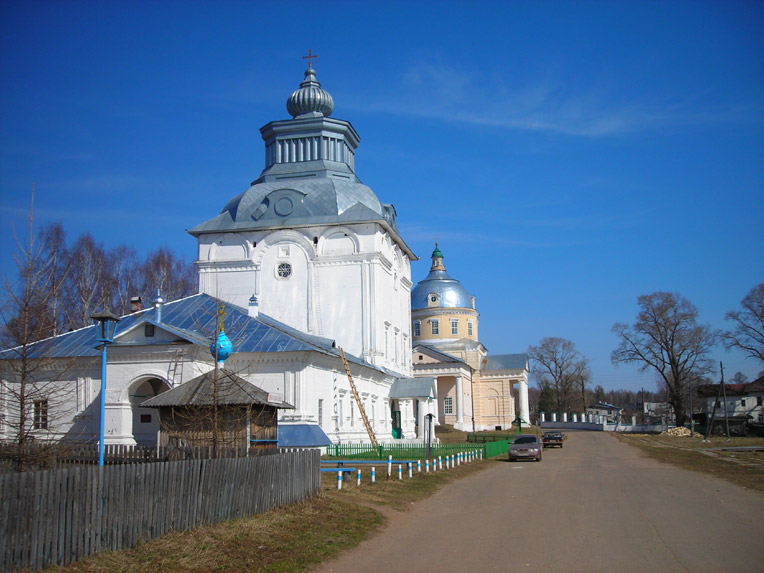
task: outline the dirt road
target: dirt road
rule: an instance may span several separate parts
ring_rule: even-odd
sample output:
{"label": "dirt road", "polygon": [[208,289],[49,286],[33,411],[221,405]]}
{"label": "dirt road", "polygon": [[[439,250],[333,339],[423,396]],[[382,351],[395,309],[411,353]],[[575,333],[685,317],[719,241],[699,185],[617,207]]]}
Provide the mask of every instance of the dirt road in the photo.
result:
{"label": "dirt road", "polygon": [[430,498],[416,504],[412,511],[393,515],[385,529],[354,550],[349,551],[335,561],[325,563],[321,571],[631,571],[764,571],[764,494],[749,491],[720,480],[669,466],[643,457],[635,449],[602,432],[570,432],[563,449],[545,450],[543,462],[503,462],[474,476],[451,484]]}

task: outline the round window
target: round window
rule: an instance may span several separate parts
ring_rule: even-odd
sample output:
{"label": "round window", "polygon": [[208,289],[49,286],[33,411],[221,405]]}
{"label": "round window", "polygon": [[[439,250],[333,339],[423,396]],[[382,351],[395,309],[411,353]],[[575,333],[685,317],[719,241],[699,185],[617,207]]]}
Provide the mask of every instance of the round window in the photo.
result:
{"label": "round window", "polygon": [[292,267],[290,263],[286,262],[283,262],[278,264],[277,270],[277,274],[279,278],[287,278],[291,277],[292,273]]}

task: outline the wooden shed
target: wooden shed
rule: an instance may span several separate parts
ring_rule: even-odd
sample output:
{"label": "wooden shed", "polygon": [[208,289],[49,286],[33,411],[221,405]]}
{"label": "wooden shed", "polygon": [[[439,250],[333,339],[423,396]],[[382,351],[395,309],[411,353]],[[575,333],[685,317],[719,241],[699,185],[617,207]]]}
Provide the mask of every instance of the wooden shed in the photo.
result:
{"label": "wooden shed", "polygon": [[277,447],[278,436],[277,409],[294,407],[224,368],[218,368],[195,378],[146,401],[141,406],[158,408],[160,422],[159,443],[160,447],[184,449],[193,448],[211,448],[217,452],[232,451],[256,454],[259,450]]}

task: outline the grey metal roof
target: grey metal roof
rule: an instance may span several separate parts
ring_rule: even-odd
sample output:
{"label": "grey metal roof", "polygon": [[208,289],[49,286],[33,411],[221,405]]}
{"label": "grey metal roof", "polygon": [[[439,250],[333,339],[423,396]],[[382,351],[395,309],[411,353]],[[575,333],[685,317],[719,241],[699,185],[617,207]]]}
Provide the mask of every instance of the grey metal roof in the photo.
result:
{"label": "grey metal roof", "polygon": [[395,381],[391,387],[389,397],[394,399],[409,398],[434,398],[433,387],[435,379],[431,377],[423,377],[421,378],[400,378]]}
{"label": "grey metal roof", "polygon": [[520,353],[518,354],[511,354],[487,356],[484,360],[481,370],[523,370],[528,368],[528,356],[524,353]]}
{"label": "grey metal roof", "polygon": [[292,409],[293,406],[282,401],[269,400],[269,394],[265,391],[232,372],[223,368],[218,370],[217,377],[217,384],[215,384],[215,371],[212,370],[178,386],[149,399],[142,403],[142,407],[187,406],[203,406],[212,405],[215,399],[216,392],[218,405],[242,405],[259,404]]}
{"label": "grey metal roof", "polygon": [[439,360],[441,363],[454,363],[467,364],[459,358],[446,353],[439,350],[433,346],[422,344],[418,344],[413,348],[412,353],[413,354],[420,352],[428,355]]}
{"label": "grey metal roof", "polygon": [[458,280],[452,278],[446,271],[437,270],[431,271],[427,277],[418,283],[416,287],[412,289],[411,298],[412,310],[416,310],[428,308],[428,295],[435,294],[440,298],[437,307],[456,308],[472,308],[472,295],[462,286]]}
{"label": "grey metal roof", "polygon": [[[333,340],[301,332],[261,313],[255,318],[249,316],[246,310],[225,302],[225,330],[232,342],[235,353],[314,351],[339,358],[339,353]],[[198,294],[193,296],[163,304],[161,324],[156,321],[156,310],[152,308],[123,316],[117,326],[114,345],[119,345],[120,333],[125,333],[143,323],[150,323],[174,333],[190,343],[207,348],[210,344],[216,327],[216,315],[221,301],[204,294]],[[95,335],[95,326],[91,326],[40,341],[27,347],[29,358],[97,357],[101,354]],[[376,370],[388,375],[396,376],[388,370],[374,366],[357,357],[346,353],[349,362]],[[19,357],[18,348],[0,351],[0,359],[13,359]]]}

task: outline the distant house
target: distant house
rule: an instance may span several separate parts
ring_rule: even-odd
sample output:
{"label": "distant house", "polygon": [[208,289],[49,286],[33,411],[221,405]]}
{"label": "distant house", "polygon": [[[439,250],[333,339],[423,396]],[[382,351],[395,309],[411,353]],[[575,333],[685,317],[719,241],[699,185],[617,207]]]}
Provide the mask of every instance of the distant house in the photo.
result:
{"label": "distant house", "polygon": [[604,416],[608,423],[615,423],[621,419],[622,408],[616,406],[605,402],[598,402],[592,406],[586,407],[587,415]]}
{"label": "distant house", "polygon": [[746,435],[752,432],[760,433],[764,427],[764,376],[752,382],[743,384],[724,384],[724,393],[726,399],[719,394],[720,384],[699,385],[697,389],[697,394],[701,400],[701,413],[695,415],[695,419],[702,425],[708,425],[714,412],[713,433],[724,432],[725,424],[729,424],[731,434]]}
{"label": "distant house", "polygon": [[675,424],[675,414],[672,406],[666,402],[644,402],[641,404],[641,408],[646,424],[659,424],[664,423]]}

